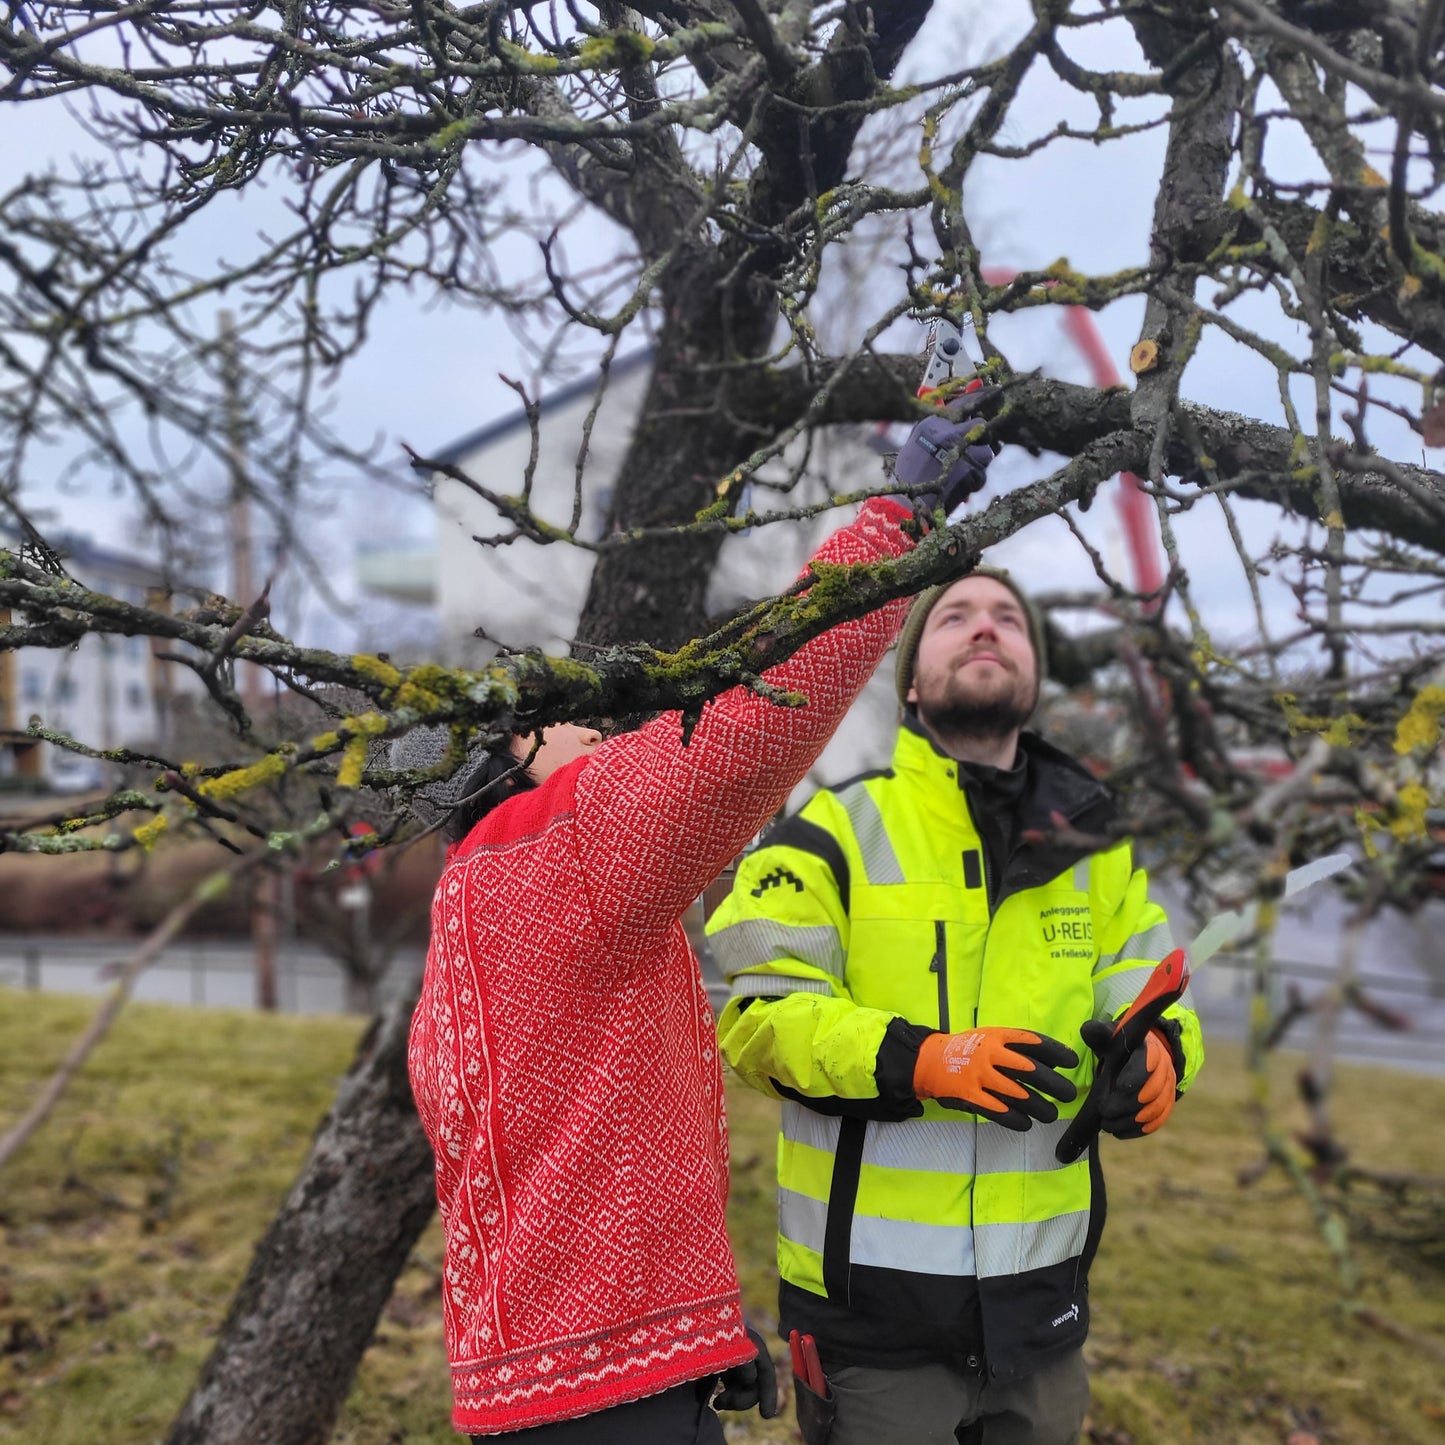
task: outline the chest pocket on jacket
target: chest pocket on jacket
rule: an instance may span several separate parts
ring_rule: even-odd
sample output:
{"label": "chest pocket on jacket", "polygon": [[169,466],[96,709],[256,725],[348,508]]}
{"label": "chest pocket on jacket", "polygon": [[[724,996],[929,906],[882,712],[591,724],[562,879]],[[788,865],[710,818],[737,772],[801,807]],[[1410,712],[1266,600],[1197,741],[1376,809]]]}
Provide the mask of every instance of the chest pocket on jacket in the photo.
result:
{"label": "chest pocket on jacket", "polygon": [[[938,1023],[940,974],[937,965],[939,925],[943,925],[947,941],[947,966],[956,972],[958,959],[971,956],[980,962],[988,921],[980,890],[969,891],[951,884],[922,882],[854,886],[850,906],[850,933],[847,964],[847,984],[850,995],[861,1005],[897,1012],[917,1023]],[[947,979],[951,990],[960,980]]]}

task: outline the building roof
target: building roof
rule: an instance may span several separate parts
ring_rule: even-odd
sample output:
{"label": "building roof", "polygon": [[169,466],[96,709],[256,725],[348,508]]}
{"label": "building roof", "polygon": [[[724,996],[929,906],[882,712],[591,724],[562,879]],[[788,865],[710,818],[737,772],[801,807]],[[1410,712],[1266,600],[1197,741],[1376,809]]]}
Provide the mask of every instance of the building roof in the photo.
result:
{"label": "building roof", "polygon": [[[44,539],[55,550],[67,572],[87,574],[93,577],[121,578],[142,585],[156,585],[164,579],[163,568],[156,562],[99,545],[87,535],[69,530],[49,533]],[[21,536],[12,526],[0,525],[0,544],[17,551],[23,543]]]}
{"label": "building roof", "polygon": [[[453,463],[477,450],[528,426],[526,408],[518,408],[504,416],[453,441],[435,453],[430,460],[445,464]],[[596,389],[598,377],[596,372],[591,372],[575,381],[548,393],[539,400],[539,412],[543,414],[566,405]],[[654,361],[655,353],[650,346],[614,360],[609,368],[609,376],[619,378],[629,375]]]}

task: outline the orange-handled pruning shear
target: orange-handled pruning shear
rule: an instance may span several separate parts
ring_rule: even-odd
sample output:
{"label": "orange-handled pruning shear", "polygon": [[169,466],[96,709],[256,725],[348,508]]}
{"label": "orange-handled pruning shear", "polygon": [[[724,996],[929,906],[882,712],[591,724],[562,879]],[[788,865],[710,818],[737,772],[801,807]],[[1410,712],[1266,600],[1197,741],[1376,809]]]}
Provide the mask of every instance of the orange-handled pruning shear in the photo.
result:
{"label": "orange-handled pruning shear", "polygon": [[[1176,949],[1158,963],[1128,1009],[1117,1019],[1107,1052],[1099,1059],[1089,1094],[1057,1144],[1055,1154],[1060,1163],[1072,1163],[1080,1157],[1098,1133],[1103,1104],[1128,1056],[1141,1045],[1167,1008],[1180,999],[1188,986],[1192,964],[1196,967],[1255,926],[1257,904],[1246,909],[1221,913],[1210,919],[1187,949]],[[1344,869],[1353,861],[1349,854],[1333,854],[1290,871],[1283,880],[1282,896],[1285,900]]]}
{"label": "orange-handled pruning shear", "polygon": [[1103,1105],[1125,1063],[1134,1050],[1141,1046],[1166,1009],[1183,996],[1190,977],[1190,966],[1184,949],[1179,948],[1167,955],[1155,968],[1134,1001],[1117,1021],[1107,1051],[1098,1061],[1091,1087],[1082,1106],[1056,1145],[1056,1158],[1062,1163],[1072,1163],[1082,1155],[1099,1131]]}

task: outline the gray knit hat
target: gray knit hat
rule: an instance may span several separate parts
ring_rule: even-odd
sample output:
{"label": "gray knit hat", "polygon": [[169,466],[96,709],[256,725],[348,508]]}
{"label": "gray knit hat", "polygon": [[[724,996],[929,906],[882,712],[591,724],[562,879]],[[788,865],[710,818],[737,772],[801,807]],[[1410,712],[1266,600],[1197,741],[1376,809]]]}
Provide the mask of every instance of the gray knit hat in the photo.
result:
{"label": "gray knit hat", "polygon": [[[483,775],[492,756],[490,750],[480,743],[473,743],[462,761],[449,776],[430,782],[408,794],[406,804],[410,811],[429,828],[446,820],[458,805],[483,786],[486,780]],[[395,771],[416,771],[436,767],[446,755],[451,743],[451,729],[440,724],[413,728],[390,743],[388,766]]]}
{"label": "gray knit hat", "polygon": [[[944,594],[962,578],[956,578],[949,582],[937,584],[918,594],[900,632],[895,653],[895,687],[901,708],[909,708],[908,693],[912,685],[917,652],[923,629],[934,606]],[[1005,570],[981,565],[966,576],[992,578],[1009,589],[1024,609],[1040,683],[1047,674],[1047,650],[1043,620],[1029,598]]]}

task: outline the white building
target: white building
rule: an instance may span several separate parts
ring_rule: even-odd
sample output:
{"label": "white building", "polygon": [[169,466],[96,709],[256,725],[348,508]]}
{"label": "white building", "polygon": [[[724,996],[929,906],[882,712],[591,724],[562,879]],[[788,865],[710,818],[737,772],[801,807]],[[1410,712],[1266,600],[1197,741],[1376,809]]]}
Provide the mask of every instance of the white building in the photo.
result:
{"label": "white building", "polygon": [[[87,634],[73,647],[33,647],[0,652],[0,778],[13,778],[62,791],[79,791],[108,785],[108,765],[37,740],[25,732],[31,717],[48,727],[98,750],[166,740],[177,692],[199,690],[187,669],[162,661],[158,654],[174,646],[163,639]],[[128,603],[154,605],[161,580],[159,569],[135,558],[100,547],[83,536],[68,535],[52,538],[62,552],[67,573],[86,586]],[[22,618],[0,610],[0,623],[23,622]],[[0,546],[16,546],[10,534],[0,533]]]}
{"label": "white building", "polygon": [[[581,547],[520,539],[490,547],[476,538],[497,538],[515,530],[497,508],[460,480],[433,474],[436,551],[430,558],[411,545],[364,544],[357,553],[357,577],[362,589],[397,599],[431,603],[437,608],[440,661],[477,666],[503,647],[565,655],[574,635],[591,574],[594,554]],[[763,469],[749,500],[759,514],[812,504],[884,480],[883,462],[871,443],[873,428],[825,428]],[[787,587],[821,538],[855,515],[852,507],[827,511],[809,520],[760,527],[726,539],[706,600],[711,614]],[[577,536],[584,543],[601,537],[618,472],[648,384],[651,355],[644,351],[614,362],[588,444]],[[578,455],[599,379],[593,375],[542,398],[530,503],[535,514],[555,527],[567,528],[573,514]],[[520,408],[431,455],[497,495],[520,496],[534,439],[524,410]],[[886,664],[819,764],[813,780],[836,780],[887,760],[896,713],[890,665]]]}

